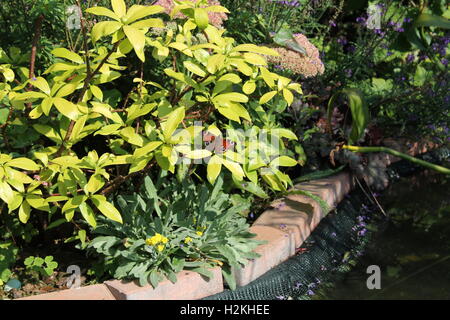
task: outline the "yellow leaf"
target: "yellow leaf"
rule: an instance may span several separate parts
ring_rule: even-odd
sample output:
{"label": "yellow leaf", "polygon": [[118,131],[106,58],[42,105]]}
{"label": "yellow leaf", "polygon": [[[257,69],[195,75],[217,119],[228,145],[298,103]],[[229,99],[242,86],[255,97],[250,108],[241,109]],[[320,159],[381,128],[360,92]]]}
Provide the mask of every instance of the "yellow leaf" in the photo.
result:
{"label": "yellow leaf", "polygon": [[257,54],[253,53],[244,53],[244,57],[245,61],[251,64],[255,65],[259,65],[266,66],[267,64],[266,60],[261,56]]}
{"label": "yellow leaf", "polygon": [[19,220],[23,223],[25,224],[29,220],[31,211],[30,205],[25,201],[23,201],[19,209]]}
{"label": "yellow leaf", "polygon": [[124,26],[123,29],[125,34],[132,45],[139,59],[143,62],[145,62],[145,56],[144,52],[145,42],[145,37],[144,33],[137,29],[133,27],[129,26]]}
{"label": "yellow leaf", "polygon": [[222,163],[221,158],[215,155],[209,160],[207,168],[207,177],[208,181],[213,185],[217,178],[220,173],[222,167]]}
{"label": "yellow leaf", "polygon": [[201,77],[205,77],[207,74],[203,69],[203,68],[196,64],[190,61],[184,61],[183,64],[189,71]]}
{"label": "yellow leaf", "polygon": [[265,94],[261,97],[259,102],[260,104],[264,104],[270,101],[277,93],[277,91],[271,91]]}
{"label": "yellow leaf", "polygon": [[291,91],[287,89],[283,89],[283,96],[286,101],[287,102],[289,106],[293,103],[294,97]]}
{"label": "yellow leaf", "polygon": [[126,5],[124,0],[111,0],[111,4],[114,12],[119,18],[122,18],[126,13]]}

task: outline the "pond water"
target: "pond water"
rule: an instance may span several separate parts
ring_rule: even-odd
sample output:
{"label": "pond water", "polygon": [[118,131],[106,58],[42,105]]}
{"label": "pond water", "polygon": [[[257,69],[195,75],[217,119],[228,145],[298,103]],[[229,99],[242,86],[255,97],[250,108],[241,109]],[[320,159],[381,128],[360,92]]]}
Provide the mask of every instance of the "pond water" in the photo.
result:
{"label": "pond water", "polygon": [[[390,185],[379,198],[380,203],[389,218],[378,219],[375,223],[377,231],[373,232],[369,243],[364,252],[352,270],[337,277],[330,287],[314,298],[319,299],[450,299],[450,177],[425,171],[413,176],[402,178]],[[373,265],[379,266],[381,271],[381,289],[375,289],[369,290],[366,283],[368,278],[367,267]]]}

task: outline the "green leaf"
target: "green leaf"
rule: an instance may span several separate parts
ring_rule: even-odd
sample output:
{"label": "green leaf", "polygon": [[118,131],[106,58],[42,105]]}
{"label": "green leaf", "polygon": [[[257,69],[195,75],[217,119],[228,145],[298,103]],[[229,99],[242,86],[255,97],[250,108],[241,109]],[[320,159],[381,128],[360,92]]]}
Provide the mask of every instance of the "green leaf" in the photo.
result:
{"label": "green leaf", "polygon": [[102,16],[106,16],[118,21],[120,21],[120,17],[115,14],[114,12],[107,8],[103,7],[94,7],[86,9],[86,12],[89,13],[96,15]]}
{"label": "green leaf", "polygon": [[183,64],[189,71],[201,77],[205,77],[207,74],[203,68],[196,64],[190,61],[184,61]]}
{"label": "green leaf", "polygon": [[96,228],[97,225],[94,212],[92,208],[85,202],[84,202],[80,204],[79,208],[82,215],[85,220],[94,228]]}
{"label": "green leaf", "polygon": [[282,92],[283,92],[283,96],[286,101],[288,103],[288,107],[289,106],[293,103],[294,97],[291,91],[287,89],[283,89]]}
{"label": "green leaf", "polygon": [[133,27],[137,29],[154,28],[164,28],[164,24],[162,20],[161,19],[157,19],[153,18],[151,19],[147,19],[136,22],[130,25]]}
{"label": "green leaf", "polygon": [[277,167],[280,166],[290,167],[295,166],[298,164],[297,161],[287,156],[281,156],[271,161],[270,165],[273,166]]}
{"label": "green leaf", "polygon": [[112,204],[108,202],[104,196],[98,195],[94,195],[90,198],[94,204],[99,210],[100,212],[110,219],[117,222],[122,223],[123,223],[123,221],[120,213]]}
{"label": "green leaf", "polygon": [[53,99],[55,106],[63,115],[72,120],[77,120],[77,119],[80,114],[77,105],[63,98],[58,98]]}
{"label": "green leaf", "polygon": [[232,49],[232,53],[234,51],[244,51],[273,56],[279,56],[279,53],[276,51],[267,47],[254,45],[255,44],[241,44]]}
{"label": "green leaf", "polygon": [[145,56],[144,52],[145,42],[145,37],[144,33],[137,29],[133,27],[129,26],[124,26],[123,29],[125,34],[132,45],[139,59],[143,62],[145,62]]}
{"label": "green leaf", "polygon": [[122,26],[123,25],[119,22],[109,21],[103,21],[94,25],[94,26],[91,31],[92,42],[95,43],[101,38],[112,34],[119,30]]}
{"label": "green leaf", "polygon": [[48,83],[45,79],[41,77],[38,77],[34,79],[30,79],[30,84],[39,89],[46,94],[49,95],[51,91]]}
{"label": "green leaf", "polygon": [[49,126],[40,124],[34,124],[33,127],[37,132],[45,136],[53,141],[57,143],[61,143],[62,141],[62,139],[58,132],[56,130]]}
{"label": "green leaf", "polygon": [[222,163],[236,178],[236,179],[240,181],[243,180],[245,174],[242,168],[238,163],[225,159],[221,159]]}
{"label": "green leaf", "polygon": [[83,64],[84,62],[83,58],[77,54],[65,48],[57,48],[51,51],[51,53],[55,56],[57,57],[66,59],[79,64]]}
{"label": "green leaf", "polygon": [[232,291],[236,289],[236,281],[234,276],[229,266],[223,266],[222,269],[222,274],[224,278],[224,279]]}
{"label": "green leaf", "polygon": [[22,158],[16,158],[9,161],[7,163],[8,166],[19,168],[25,170],[35,171],[40,170],[40,166],[36,164],[33,160],[26,158]]}
{"label": "green leaf", "polygon": [[351,112],[353,121],[352,124],[352,128],[349,137],[349,143],[352,144],[356,142],[363,137],[366,128],[369,121],[370,116],[367,104],[366,103],[363,94],[360,90],[352,88],[346,88],[341,91],[333,95],[328,104],[328,108],[327,115],[329,123],[331,119],[335,101],[340,94],[344,94],[348,99],[349,105]]}
{"label": "green leaf", "polygon": [[204,8],[195,8],[194,11],[194,20],[198,27],[203,30],[204,29],[208,26],[209,22],[208,14]]}
{"label": "green leaf", "polygon": [[291,30],[287,28],[282,28],[278,33],[277,32],[273,38],[274,42],[279,45],[287,48],[294,51],[304,54],[306,54],[306,49],[299,45],[295,39]]}
{"label": "green leaf", "polygon": [[260,104],[264,104],[270,101],[277,93],[277,91],[271,91],[269,92],[268,92],[261,97],[259,101]]}
{"label": "green leaf", "polygon": [[41,211],[50,212],[50,208],[48,204],[42,196],[36,195],[34,194],[30,194],[25,197],[26,203],[27,201],[29,205],[34,208]]}
{"label": "green leaf", "polygon": [[134,157],[139,158],[144,156],[148,156],[149,154],[150,153],[159,147],[162,143],[161,141],[152,141],[145,145],[144,147],[136,149],[133,154]]}
{"label": "green leaf", "polygon": [[213,277],[213,273],[209,270],[205,268],[195,268],[191,270],[194,272],[196,272],[208,278],[209,279],[211,279]]}
{"label": "green leaf", "polygon": [[131,23],[147,16],[156,14],[160,13],[164,11],[163,7],[158,5],[152,6],[134,5],[129,8],[129,9],[125,17],[127,23],[129,24]]}
{"label": "green leaf", "polygon": [[435,27],[447,29],[450,29],[450,20],[445,18],[445,17],[435,15],[424,13],[423,13],[415,20],[413,25],[416,27],[425,27],[423,26],[431,27]]}
{"label": "green leaf", "polygon": [[256,89],[256,85],[255,81],[250,80],[246,82],[245,83],[243,86],[243,92],[248,95],[252,94]]}
{"label": "green leaf", "polygon": [[161,124],[164,137],[166,141],[170,140],[170,139],[175,131],[179,125],[183,120],[185,116],[185,108],[183,107],[179,107],[170,113],[168,117],[167,121]]}
{"label": "green leaf", "polygon": [[19,220],[23,223],[25,224],[29,220],[31,211],[30,205],[27,202],[23,201],[19,209]]}
{"label": "green leaf", "polygon": [[111,0],[111,4],[114,12],[119,18],[122,18],[126,13],[126,5],[124,0]]}
{"label": "green leaf", "polygon": [[14,192],[11,187],[8,183],[4,181],[0,181],[0,199],[2,199],[5,203],[9,204],[13,202],[14,200]]}

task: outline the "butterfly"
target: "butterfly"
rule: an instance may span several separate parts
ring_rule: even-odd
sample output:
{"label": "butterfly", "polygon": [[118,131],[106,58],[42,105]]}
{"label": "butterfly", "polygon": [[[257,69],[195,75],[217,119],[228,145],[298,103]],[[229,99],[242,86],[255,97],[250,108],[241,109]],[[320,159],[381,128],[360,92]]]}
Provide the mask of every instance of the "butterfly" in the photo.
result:
{"label": "butterfly", "polygon": [[232,148],[233,148],[235,143],[227,139],[224,139],[220,136],[216,136],[210,133],[205,133],[203,136],[203,142],[204,140],[206,146],[206,150],[213,151],[213,149],[215,153],[222,153]]}

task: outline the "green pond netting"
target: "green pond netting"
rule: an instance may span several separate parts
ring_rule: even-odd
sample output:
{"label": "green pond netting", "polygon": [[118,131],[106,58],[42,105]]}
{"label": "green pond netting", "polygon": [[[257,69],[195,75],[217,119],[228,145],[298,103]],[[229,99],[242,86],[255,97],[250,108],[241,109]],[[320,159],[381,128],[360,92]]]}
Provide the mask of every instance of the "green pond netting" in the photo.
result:
{"label": "green pond netting", "polygon": [[[239,287],[235,290],[226,290],[218,294],[203,299],[206,300],[264,300],[287,299],[308,299],[322,283],[326,283],[332,280],[336,273],[345,271],[348,266],[348,261],[361,255],[364,248],[370,239],[370,232],[367,228],[373,218],[373,214],[378,214],[375,206],[361,190],[356,189],[351,194],[346,196],[336,209],[327,215],[298,250],[296,255],[266,273],[246,286]],[[421,168],[405,161],[401,161],[392,165],[388,170],[391,178],[407,175],[416,171]],[[441,148],[418,157],[433,163],[443,163],[450,155],[450,150],[446,148]]]}

